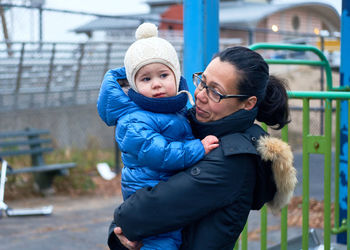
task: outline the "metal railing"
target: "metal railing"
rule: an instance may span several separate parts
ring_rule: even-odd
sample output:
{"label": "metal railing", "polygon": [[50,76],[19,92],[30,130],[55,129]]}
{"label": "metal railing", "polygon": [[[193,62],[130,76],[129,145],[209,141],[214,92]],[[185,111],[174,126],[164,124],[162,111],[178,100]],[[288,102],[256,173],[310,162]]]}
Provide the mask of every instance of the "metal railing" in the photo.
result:
{"label": "metal railing", "polygon": [[[28,108],[58,106],[64,106],[78,104],[88,104],[96,102],[101,81],[105,73],[108,69],[122,66],[125,52],[133,41],[132,38],[128,39],[111,42],[67,43],[62,42],[58,43],[10,42],[11,48],[10,53],[7,49],[7,43],[0,43],[0,105],[2,110]],[[179,54],[182,54],[182,42],[174,40],[173,43]]]}
{"label": "metal railing", "polygon": [[[53,107],[86,104],[90,104],[95,102],[97,98],[100,85],[103,76],[108,69],[122,66],[124,54],[128,47],[134,40],[132,37],[128,38],[124,37],[117,41],[103,42],[72,43],[64,42],[47,42],[43,43],[33,42],[0,42],[0,106],[2,110],[14,110],[19,109]],[[180,57],[180,63],[182,60],[183,44],[183,40],[177,37],[167,37],[174,45]],[[222,48],[234,45],[232,39],[220,39],[220,45]],[[271,63],[279,61],[270,59]],[[9,43],[11,49],[8,50]],[[331,76],[327,75],[327,80]]]}
{"label": "metal railing", "polygon": [[[287,92],[290,99],[301,99],[303,102],[303,123],[302,125],[303,131],[302,135],[303,139],[303,159],[302,174],[303,178],[302,197],[302,249],[309,249],[309,200],[310,196],[309,189],[310,185],[309,181],[310,173],[310,154],[324,154],[324,223],[323,227],[324,249],[331,249],[331,234],[338,234],[346,231],[349,240],[350,234],[350,224],[349,220],[343,220],[341,224],[339,222],[339,189],[340,141],[340,102],[346,100],[350,111],[350,93],[344,92],[324,92],[302,91]],[[310,120],[310,108],[309,103],[311,99],[323,99],[325,102],[325,131],[324,135],[311,135],[309,130]],[[332,143],[333,142],[332,129],[332,103],[336,102],[335,142],[334,196],[334,225],[331,225],[331,187]],[[281,212],[281,239],[280,249],[287,249],[288,245],[288,227],[287,223],[288,211],[286,206]],[[267,249],[267,209],[265,205],[261,211],[261,234],[260,249]],[[248,229],[247,225],[241,235],[241,249],[248,249]],[[288,142],[288,125],[282,129],[282,140]],[[350,198],[348,195],[347,206],[350,207]],[[350,210],[348,209],[347,217],[350,218]],[[348,174],[350,171],[350,165],[348,161]],[[350,141],[350,137],[348,135],[348,146]],[[346,249],[350,249],[349,242]],[[348,193],[350,193],[350,189],[348,185]],[[347,133],[350,135],[350,128]],[[235,248],[238,249],[238,243]]]}
{"label": "metal railing", "polygon": [[[332,85],[331,71],[327,60],[317,48],[311,46],[289,45],[258,44],[250,46],[253,49],[275,49],[305,51],[312,51],[319,57],[321,61],[294,60],[267,60],[268,63],[277,64],[290,64],[313,65],[321,66],[325,67],[327,79],[327,87],[328,91],[323,92],[319,91],[289,91],[288,95],[290,99],[301,99],[303,104],[302,139],[303,142],[302,153],[302,250],[309,249],[309,216],[310,194],[309,189],[310,185],[309,181],[310,177],[310,154],[320,154],[324,155],[324,204],[323,219],[324,223],[323,228],[323,239],[324,249],[331,250],[331,234],[337,234],[347,231],[347,239],[350,239],[350,220],[344,220],[339,224],[339,204],[340,138],[340,101],[346,101],[350,111],[350,93],[333,90],[349,90],[343,87],[335,88]],[[310,101],[315,99],[324,100],[325,104],[324,135],[314,135],[310,134]],[[287,221],[288,213],[287,206],[281,210],[281,218],[280,249],[286,250],[288,246],[288,226]],[[267,209],[265,205],[261,210],[261,218],[260,249],[267,249]],[[335,141],[335,147],[334,207],[334,225],[331,224],[331,194],[332,186],[331,182],[332,150],[333,141]],[[246,224],[241,236],[241,249],[248,249],[248,229]],[[336,102],[335,136],[332,136],[332,102]],[[282,140],[288,142],[288,126],[284,126],[281,133]],[[350,208],[350,198],[348,195],[347,200],[347,207]],[[348,146],[350,141],[350,128],[348,131]],[[350,171],[350,164],[348,160],[348,180]],[[350,209],[348,209],[347,218],[350,218]],[[235,249],[239,249],[239,242],[236,243]],[[350,249],[350,243],[347,243],[347,249]],[[350,186],[348,185],[348,193],[350,193]],[[350,147],[348,149],[350,155]],[[350,124],[350,117],[348,122]]]}

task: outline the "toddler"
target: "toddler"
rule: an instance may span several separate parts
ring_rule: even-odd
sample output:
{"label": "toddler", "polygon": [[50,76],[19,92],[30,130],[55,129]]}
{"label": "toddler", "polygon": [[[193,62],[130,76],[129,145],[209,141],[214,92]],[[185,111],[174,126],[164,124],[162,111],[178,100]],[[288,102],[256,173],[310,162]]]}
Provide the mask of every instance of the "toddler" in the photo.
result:
{"label": "toddler", "polygon": [[[187,103],[189,95],[185,79],[180,75],[180,65],[175,48],[167,40],[157,37],[157,27],[149,23],[144,23],[137,28],[135,35],[137,40],[129,47],[125,55],[124,62],[125,67],[108,71],[102,84],[98,101],[98,110],[101,117],[108,125],[116,125],[115,137],[122,153],[122,160],[124,164],[121,180],[123,198],[126,199],[138,189],[148,186],[152,187],[161,181],[165,181],[175,173],[196,163],[212,150],[218,146],[218,139],[214,136],[207,136],[202,141],[193,137],[190,125],[185,116]],[[179,249],[181,242],[181,231],[178,230],[144,239],[142,249]],[[125,77],[131,87],[126,96],[117,81],[125,81]]]}

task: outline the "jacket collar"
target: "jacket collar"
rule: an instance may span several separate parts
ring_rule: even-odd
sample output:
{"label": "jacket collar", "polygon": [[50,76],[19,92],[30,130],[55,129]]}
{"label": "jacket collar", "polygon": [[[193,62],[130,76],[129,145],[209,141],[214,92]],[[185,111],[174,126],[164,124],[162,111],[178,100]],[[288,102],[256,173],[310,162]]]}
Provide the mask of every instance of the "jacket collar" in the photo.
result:
{"label": "jacket collar", "polygon": [[[182,111],[185,107],[188,101],[188,97],[186,93],[181,93],[175,96],[170,97],[158,98],[153,98],[147,97],[137,92],[130,88],[128,92],[128,95],[132,101],[142,108],[142,109],[156,113],[176,113]],[[185,79],[181,76],[179,91],[184,90],[188,90],[187,84]]]}
{"label": "jacket collar", "polygon": [[225,135],[233,133],[242,132],[251,127],[254,123],[256,117],[258,109],[254,108],[249,111],[242,109],[228,116],[216,121],[203,123],[197,120],[195,116],[195,106],[189,110],[188,115],[192,128],[195,137],[201,139],[208,135],[214,135],[218,137],[221,137]]}

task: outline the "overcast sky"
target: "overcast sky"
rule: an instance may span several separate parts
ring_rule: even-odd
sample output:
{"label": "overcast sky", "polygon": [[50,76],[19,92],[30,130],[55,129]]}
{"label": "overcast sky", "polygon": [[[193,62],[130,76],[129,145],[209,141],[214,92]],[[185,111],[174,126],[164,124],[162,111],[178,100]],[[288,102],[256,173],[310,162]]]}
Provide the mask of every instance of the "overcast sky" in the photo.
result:
{"label": "overcast sky", "polygon": [[46,7],[50,8],[65,9],[90,12],[102,14],[109,14],[113,15],[118,14],[141,13],[147,12],[149,10],[148,5],[144,3],[146,0],[96,0],[69,0],[69,3],[67,5],[67,1],[57,0],[46,0]]}
{"label": "overcast sky", "polygon": [[[148,5],[144,3],[146,0],[71,0],[67,1],[57,0],[46,0],[45,7],[49,8],[70,10],[94,13],[100,14],[117,15],[140,13],[147,13],[149,9]],[[77,15],[60,14],[52,12],[44,12],[43,20],[44,40],[47,41],[84,41],[88,38],[84,35],[76,36],[71,30],[94,19],[94,17]],[[30,12],[25,9],[16,9],[16,13],[12,13],[12,15],[7,15],[10,37],[13,40],[28,41],[37,41],[39,36],[38,33],[38,18],[36,13],[27,14]],[[333,6],[337,9],[340,14],[341,10],[341,0],[319,0],[319,2],[325,2]],[[305,0],[278,0],[274,2],[305,2]],[[0,37],[3,37],[1,33],[0,31]]]}

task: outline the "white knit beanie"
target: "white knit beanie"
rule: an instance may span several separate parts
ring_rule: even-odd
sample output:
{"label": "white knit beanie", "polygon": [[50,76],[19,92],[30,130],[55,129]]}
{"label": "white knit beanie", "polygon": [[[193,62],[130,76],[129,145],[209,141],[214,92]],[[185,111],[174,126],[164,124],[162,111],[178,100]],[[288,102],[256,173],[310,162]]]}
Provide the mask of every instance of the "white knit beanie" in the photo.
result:
{"label": "white knit beanie", "polygon": [[135,78],[136,74],[140,68],[148,64],[155,63],[161,63],[169,67],[173,72],[175,76],[176,84],[176,89],[178,93],[181,74],[180,70],[180,66],[177,54],[175,49],[169,42],[164,39],[158,37],[158,33],[157,26],[151,23],[142,23],[137,29],[135,33],[136,40],[128,49],[125,55],[124,61],[124,65],[126,70],[127,79],[129,83],[131,88],[138,92],[135,82]]}

